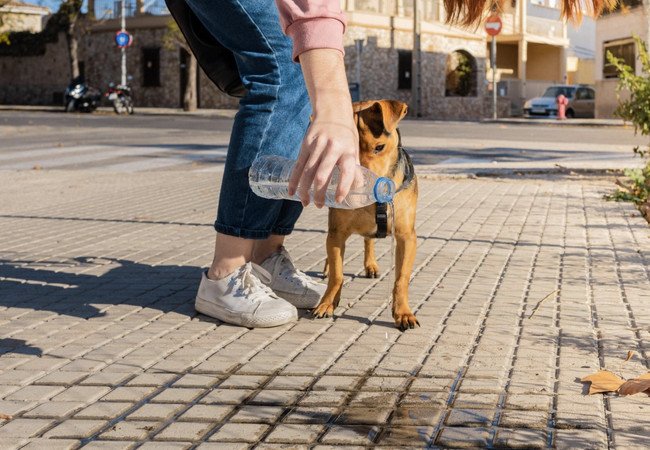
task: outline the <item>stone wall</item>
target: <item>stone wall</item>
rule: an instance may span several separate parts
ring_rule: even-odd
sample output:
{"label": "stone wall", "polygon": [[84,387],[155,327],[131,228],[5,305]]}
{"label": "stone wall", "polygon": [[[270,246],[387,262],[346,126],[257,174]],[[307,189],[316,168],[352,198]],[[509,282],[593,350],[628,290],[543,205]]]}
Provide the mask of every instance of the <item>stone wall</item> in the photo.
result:
{"label": "stone wall", "polygon": [[[421,63],[421,98],[422,116],[440,119],[461,120],[475,120],[491,116],[491,109],[486,110],[485,97],[488,93],[485,79],[486,61],[486,50],[485,41],[478,39],[468,39],[427,33],[423,33],[421,39],[422,58]],[[354,39],[364,39],[364,45],[361,57],[361,75],[362,99],[383,98],[397,99],[411,104],[411,89],[398,90],[398,51],[403,50],[411,51],[413,43],[413,32],[392,29],[349,26],[345,37],[346,63],[348,79],[352,82],[356,81],[356,49],[354,43]],[[469,97],[445,97],[445,87],[447,60],[450,54],[460,50],[470,53],[476,65],[476,95]]]}

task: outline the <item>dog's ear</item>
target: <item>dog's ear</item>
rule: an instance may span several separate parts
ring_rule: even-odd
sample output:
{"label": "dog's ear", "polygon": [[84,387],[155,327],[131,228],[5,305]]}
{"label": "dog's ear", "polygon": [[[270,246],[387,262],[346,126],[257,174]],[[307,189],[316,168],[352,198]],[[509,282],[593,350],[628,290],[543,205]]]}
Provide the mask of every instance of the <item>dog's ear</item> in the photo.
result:
{"label": "dog's ear", "polygon": [[372,101],[356,102],[353,106],[354,112],[358,114],[373,135],[377,137],[385,133],[392,133],[397,127],[398,122],[405,116],[408,108],[406,104],[402,102],[394,100],[379,100],[377,101]]}
{"label": "dog's ear", "polygon": [[379,103],[382,111],[383,123],[385,129],[390,132],[394,131],[396,129],[399,122],[406,114],[408,110],[408,106],[403,102],[395,100],[380,100]]}

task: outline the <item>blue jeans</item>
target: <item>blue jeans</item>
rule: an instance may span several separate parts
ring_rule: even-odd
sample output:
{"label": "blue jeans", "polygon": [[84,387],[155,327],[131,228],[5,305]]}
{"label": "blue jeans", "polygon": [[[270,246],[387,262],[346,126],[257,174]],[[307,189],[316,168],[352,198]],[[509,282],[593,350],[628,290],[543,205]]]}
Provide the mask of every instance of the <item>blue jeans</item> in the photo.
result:
{"label": "blue jeans", "polygon": [[232,130],[221,188],[215,229],[220,233],[250,239],[266,239],[272,234],[289,235],[302,211],[301,203],[293,201],[264,199],[255,195],[250,188],[248,181],[248,170],[258,154],[272,154],[296,159],[309,122],[311,108],[300,66],[292,61],[292,40],[282,33],[275,0],[186,0],[189,6],[205,26],[221,44],[233,52],[242,81],[249,93],[241,99]]}

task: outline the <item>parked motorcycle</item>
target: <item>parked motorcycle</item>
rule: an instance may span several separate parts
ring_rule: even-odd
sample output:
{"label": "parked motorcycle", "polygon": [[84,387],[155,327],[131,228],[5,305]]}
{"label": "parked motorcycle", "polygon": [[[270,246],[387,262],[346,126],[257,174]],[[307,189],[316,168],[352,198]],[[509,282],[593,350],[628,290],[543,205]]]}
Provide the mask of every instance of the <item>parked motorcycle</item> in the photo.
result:
{"label": "parked motorcycle", "polygon": [[130,86],[126,85],[110,83],[108,91],[105,94],[108,100],[112,102],[115,113],[120,114],[133,114],[134,110],[133,106],[132,91]]}
{"label": "parked motorcycle", "polygon": [[88,85],[83,77],[80,76],[72,80],[72,81],[65,91],[64,98],[64,102],[65,112],[71,112],[75,111],[86,112],[92,112],[97,108],[102,96],[101,92],[97,89]]}

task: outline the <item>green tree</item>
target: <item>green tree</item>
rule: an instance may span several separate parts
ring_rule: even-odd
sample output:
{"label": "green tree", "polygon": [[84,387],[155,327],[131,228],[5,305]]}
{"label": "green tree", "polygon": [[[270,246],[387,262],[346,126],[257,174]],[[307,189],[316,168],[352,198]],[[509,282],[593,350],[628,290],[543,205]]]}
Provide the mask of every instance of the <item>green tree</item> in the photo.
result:
{"label": "green tree", "polygon": [[[635,40],[638,51],[638,59],[641,65],[641,73],[639,74],[621,58],[615,57],[611,52],[607,52],[607,61],[616,68],[619,79],[617,87],[619,102],[615,114],[634,125],[635,133],[650,137],[650,56],[645,42],[636,35]],[[644,167],[637,169],[629,169],[625,172],[628,178],[627,182],[617,182],[621,188],[610,197],[617,200],[633,201],[638,204],[645,216],[650,220],[650,145],[643,148],[635,147],[634,152],[645,160]],[[623,98],[620,93],[624,91],[627,95]]]}
{"label": "green tree", "polygon": [[63,0],[60,5],[59,12],[61,14],[62,24],[68,47],[69,60],[71,76],[74,79],[80,75],[79,62],[79,37],[82,31],[81,20],[83,17],[81,10],[83,4],[83,0]]}
{"label": "green tree", "polygon": [[198,66],[197,61],[178,26],[176,22],[172,19],[168,23],[166,32],[163,38],[164,47],[169,50],[176,50],[180,48],[186,51],[189,55],[187,62],[187,81],[183,95],[183,111],[194,111],[198,108],[197,101],[197,76]]}
{"label": "green tree", "polygon": [[[3,44],[10,45],[9,35],[9,31],[0,31],[0,44]],[[0,0],[0,30],[4,24],[4,13],[2,12],[2,8],[9,3],[9,0]]]}

